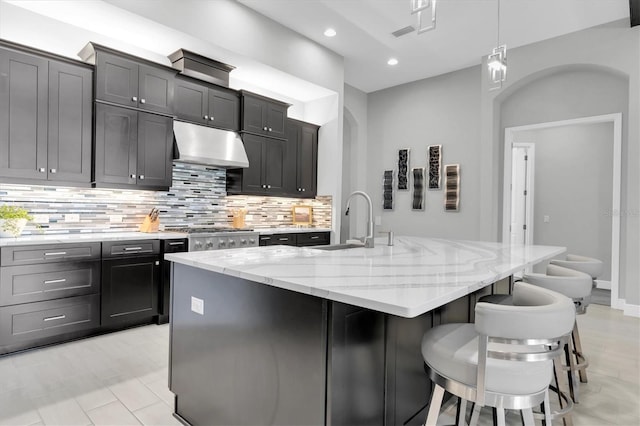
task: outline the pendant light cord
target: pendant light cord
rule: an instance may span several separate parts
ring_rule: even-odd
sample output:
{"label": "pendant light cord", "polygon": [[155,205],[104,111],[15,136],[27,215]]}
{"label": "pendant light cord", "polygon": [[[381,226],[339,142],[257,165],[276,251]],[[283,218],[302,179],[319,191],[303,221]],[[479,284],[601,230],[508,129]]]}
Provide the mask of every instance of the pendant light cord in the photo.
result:
{"label": "pendant light cord", "polygon": [[497,42],[496,46],[499,47],[500,45],[500,0],[497,0],[497,4],[498,4],[497,8],[498,14],[497,36]]}

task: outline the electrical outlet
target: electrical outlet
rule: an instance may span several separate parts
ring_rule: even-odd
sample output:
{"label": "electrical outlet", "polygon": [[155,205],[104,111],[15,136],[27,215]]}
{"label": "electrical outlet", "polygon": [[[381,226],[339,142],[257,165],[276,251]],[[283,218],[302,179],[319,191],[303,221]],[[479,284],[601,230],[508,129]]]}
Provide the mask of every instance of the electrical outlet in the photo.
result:
{"label": "electrical outlet", "polygon": [[376,226],[380,226],[382,222],[381,221],[381,216],[375,216],[375,220],[374,221]]}
{"label": "electrical outlet", "polygon": [[550,216],[548,215],[544,215],[543,218],[543,222],[545,223],[549,223],[550,221]]}
{"label": "electrical outlet", "polygon": [[39,224],[48,224],[50,220],[49,217],[49,215],[45,214],[36,214],[34,215],[33,216],[33,222]]}
{"label": "electrical outlet", "polygon": [[64,217],[64,222],[70,223],[68,222],[74,222],[76,223],[80,221],[80,219],[79,214],[65,214]]}
{"label": "electrical outlet", "polygon": [[191,310],[196,313],[202,315],[204,315],[204,300],[192,296],[191,299]]}
{"label": "electrical outlet", "polygon": [[110,223],[121,223],[123,219],[122,215],[109,215],[109,219]]}

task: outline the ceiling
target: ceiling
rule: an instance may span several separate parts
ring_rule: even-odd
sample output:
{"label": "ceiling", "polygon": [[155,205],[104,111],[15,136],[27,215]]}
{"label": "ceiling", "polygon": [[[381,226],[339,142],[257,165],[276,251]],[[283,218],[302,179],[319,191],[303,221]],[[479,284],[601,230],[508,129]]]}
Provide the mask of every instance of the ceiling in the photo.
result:
{"label": "ceiling", "polygon": [[[498,29],[498,0],[437,0],[437,29],[418,35],[415,31],[397,38],[390,33],[410,25],[416,26],[416,16],[410,14],[410,0],[236,0],[241,3],[345,57],[345,82],[367,93],[405,83],[476,65],[497,45]],[[629,17],[629,0],[500,0],[499,41],[510,49],[602,24]],[[322,34],[330,26],[338,33],[330,39]],[[398,58],[399,64],[394,66],[387,65],[387,60],[392,57]]]}

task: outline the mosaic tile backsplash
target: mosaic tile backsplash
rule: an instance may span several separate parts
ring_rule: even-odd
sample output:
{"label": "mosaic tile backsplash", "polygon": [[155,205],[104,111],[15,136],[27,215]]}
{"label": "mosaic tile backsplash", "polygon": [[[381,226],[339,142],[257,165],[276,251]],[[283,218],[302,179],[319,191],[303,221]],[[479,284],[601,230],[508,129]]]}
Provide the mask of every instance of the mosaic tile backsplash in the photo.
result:
{"label": "mosaic tile backsplash", "polygon": [[0,203],[20,206],[26,209],[37,219],[48,219],[48,223],[28,224],[22,234],[51,234],[60,233],[137,231],[145,216],[154,207],[159,208],[161,227],[221,225],[231,226],[234,209],[246,209],[245,225],[252,228],[283,227],[292,226],[291,208],[295,204],[311,205],[313,209],[313,227],[331,228],[331,207],[332,201],[330,196],[319,196],[315,199],[243,196],[226,196],[226,171],[222,169],[176,162],[173,167],[173,185],[168,192],[156,191],[69,188],[64,187],[0,184]]}

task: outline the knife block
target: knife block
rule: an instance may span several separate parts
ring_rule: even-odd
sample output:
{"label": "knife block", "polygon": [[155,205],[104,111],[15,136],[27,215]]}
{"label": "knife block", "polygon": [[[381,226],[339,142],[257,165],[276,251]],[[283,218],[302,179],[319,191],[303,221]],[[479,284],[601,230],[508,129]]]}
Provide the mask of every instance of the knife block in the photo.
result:
{"label": "knife block", "polygon": [[153,221],[149,215],[147,215],[144,220],[142,224],[140,226],[139,231],[142,232],[149,233],[158,232],[160,220],[158,219],[154,220]]}

